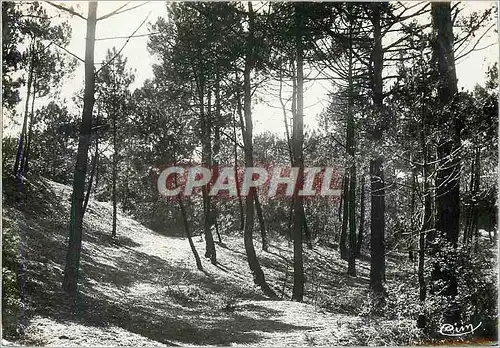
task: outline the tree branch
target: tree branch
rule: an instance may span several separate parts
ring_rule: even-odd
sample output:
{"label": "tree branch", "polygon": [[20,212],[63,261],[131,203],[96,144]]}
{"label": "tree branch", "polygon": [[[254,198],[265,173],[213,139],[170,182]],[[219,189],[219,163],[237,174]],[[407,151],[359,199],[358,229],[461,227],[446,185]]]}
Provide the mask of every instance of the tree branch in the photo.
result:
{"label": "tree branch", "polygon": [[84,20],[87,20],[87,18],[79,13],[73,10],[61,5],[54,3],[50,1],[46,1],[46,3],[60,10],[67,12]]}
{"label": "tree branch", "polygon": [[107,63],[103,65],[97,70],[95,74],[97,75],[101,70],[113,62],[116,57],[121,54],[121,53],[130,40],[141,27],[142,27],[149,17],[151,13],[151,10],[141,23],[127,39],[123,46],[120,49]]}
{"label": "tree branch", "polygon": [[129,5],[131,1],[130,1],[125,4],[126,5],[121,6],[112,12],[101,17],[97,18],[97,21],[106,19],[112,16],[116,15],[135,9],[150,3],[150,1],[145,2],[132,7],[127,9],[121,10],[125,7]]}

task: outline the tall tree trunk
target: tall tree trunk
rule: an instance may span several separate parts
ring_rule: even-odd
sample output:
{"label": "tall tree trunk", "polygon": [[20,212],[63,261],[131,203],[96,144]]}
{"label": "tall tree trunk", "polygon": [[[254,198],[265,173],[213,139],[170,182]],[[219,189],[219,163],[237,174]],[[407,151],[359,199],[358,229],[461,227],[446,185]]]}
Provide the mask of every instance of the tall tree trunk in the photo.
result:
{"label": "tall tree trunk", "polygon": [[289,237],[292,242],[294,238],[293,233],[293,223],[294,211],[294,207],[295,201],[293,196],[292,196],[290,201],[288,219],[288,227],[287,229],[289,233]]}
{"label": "tall tree trunk", "polygon": [[[219,156],[221,144],[220,134],[221,116],[220,91],[220,86],[219,75],[217,71],[216,75],[215,90],[215,118],[213,124],[214,139],[213,150],[213,167],[218,174],[219,170]],[[216,202],[212,199],[212,220],[215,227],[216,234],[218,238],[219,243],[222,244],[222,241],[219,229],[218,221],[217,217],[218,213]]]}
{"label": "tall tree trunk", "polygon": [[[416,179],[417,173],[417,167],[412,164],[412,168],[410,182],[411,180],[410,187],[410,228],[410,233],[408,247],[408,252],[409,260],[413,262],[414,260],[414,242],[415,220],[415,211],[416,199],[417,183]],[[409,157],[413,160],[413,156]]]}
{"label": "tall tree trunk", "polygon": [[117,220],[117,187],[116,189],[117,181],[117,175],[118,159],[119,153],[118,155],[117,132],[117,113],[115,109],[112,117],[113,129],[112,135],[113,137],[113,151],[112,174],[112,204],[113,208],[112,217],[112,235],[111,233],[112,238],[116,238]]}
{"label": "tall tree trunk", "polygon": [[343,201],[342,208],[343,212],[342,213],[342,220],[340,240],[340,252],[342,260],[347,260],[348,256],[347,243],[347,233],[349,217],[349,172],[347,168],[344,175],[343,185],[342,200]]}
{"label": "tall tree trunk", "polygon": [[[245,163],[246,167],[254,167],[253,154],[253,128],[251,106],[251,72],[255,63],[254,20],[254,15],[252,2],[248,2],[248,11],[249,29],[246,45],[246,55],[243,79],[245,130],[243,134],[244,141]],[[251,187],[246,198],[246,217],[244,233],[244,243],[249,267],[252,273],[255,284],[259,286],[267,297],[278,299],[277,295],[268,285],[256,254],[253,242],[254,214],[254,196],[256,193],[255,187]]]}
{"label": "tall tree trunk", "polygon": [[365,176],[362,172],[360,186],[361,186],[360,205],[360,215],[359,226],[357,242],[356,250],[356,254],[358,257],[361,255],[361,251],[363,240],[364,235],[365,213]]}
{"label": "tall tree trunk", "polygon": [[349,205],[349,244],[348,267],[348,274],[352,276],[356,276],[355,262],[356,254],[356,208],[355,204],[356,196],[356,168],[354,164],[352,164],[350,172]]}
{"label": "tall tree trunk", "polygon": [[84,102],[82,118],[74,177],[69,232],[69,240],[63,284],[63,290],[72,295],[76,295],[82,242],[84,193],[87,168],[88,150],[90,145],[92,121],[92,112],[94,104],[95,81],[94,66],[94,55],[97,3],[98,2],[94,1],[89,3],[89,7],[87,19],[86,47],[85,52],[85,81]]}
{"label": "tall tree trunk", "polygon": [[[234,119],[233,125],[234,147],[234,162],[235,174],[236,182],[238,182],[238,157],[237,150],[238,146],[237,142],[236,123],[236,119]],[[244,214],[243,201],[241,195],[240,189],[240,185],[237,183],[236,187],[238,199],[238,203],[240,219],[240,230],[244,232],[244,219],[245,221]],[[241,125],[243,132],[245,131],[243,127],[243,118],[242,113],[241,100],[239,91],[237,96],[238,102],[238,113],[240,117]]]}
{"label": "tall tree trunk", "polygon": [[[350,176],[349,181],[348,209],[349,229],[348,268],[348,274],[352,276],[356,276],[355,262],[356,252],[356,171],[355,154],[354,131],[354,110],[353,112],[354,103],[353,72],[352,73],[353,61],[352,23],[351,13],[349,13],[350,20],[349,35],[349,55],[348,78],[348,94],[347,117],[347,133],[346,137],[347,141],[347,149],[350,166],[349,171]],[[348,5],[350,10],[352,5]]]}
{"label": "tall tree trunk", "polygon": [[27,126],[28,119],[29,115],[29,104],[31,93],[32,86],[33,82],[34,66],[35,54],[35,44],[34,46],[35,39],[32,39],[31,48],[30,50],[31,56],[28,75],[27,92],[25,104],[25,108],[22,128],[18,144],[18,148],[15,161],[14,168],[14,175],[18,176],[17,175],[23,172],[20,169],[21,160],[23,153],[24,142],[26,138]]}
{"label": "tall tree trunk", "polygon": [[430,231],[432,227],[432,206],[430,186],[430,180],[428,151],[426,143],[426,121],[424,115],[422,115],[422,125],[420,134],[421,138],[421,145],[423,156],[423,166],[422,170],[423,180],[423,191],[424,197],[423,216],[419,233],[418,268],[419,298],[421,309],[418,319],[417,324],[420,329],[426,326],[426,318],[424,312],[424,304],[426,297],[426,287],[424,275],[425,259],[426,236]]}
{"label": "tall tree trunk", "polygon": [[470,200],[469,204],[465,212],[464,221],[463,246],[468,246],[469,242],[469,238],[472,234],[472,225],[474,206],[474,187],[475,177],[474,179],[475,173],[475,158],[473,158],[471,162],[471,170],[469,186]]}
{"label": "tall tree trunk", "polygon": [[36,80],[33,84],[33,89],[31,103],[31,111],[29,119],[29,127],[27,137],[27,141],[22,160],[21,165],[21,170],[25,175],[28,171],[29,165],[29,156],[31,145],[33,132],[34,114],[34,105],[36,98]]}
{"label": "tall tree trunk", "polygon": [[312,239],[313,238],[310,230],[308,227],[306,214],[305,209],[304,203],[303,201],[301,215],[302,217],[304,233],[306,244],[309,250],[313,250]]}
{"label": "tall tree trunk", "polygon": [[305,279],[304,274],[302,242],[303,215],[301,213],[303,210],[303,196],[297,195],[303,183],[304,170],[303,155],[303,118],[304,114],[303,99],[303,84],[304,80],[303,73],[303,58],[302,33],[304,26],[303,12],[302,3],[294,3],[296,38],[297,79],[297,99],[296,103],[297,107],[296,114],[293,121],[293,144],[294,166],[299,168],[298,176],[294,196],[294,225],[293,229],[294,243],[294,281],[292,299],[299,302],[303,301]]}
{"label": "tall tree trunk", "polygon": [[[450,2],[432,3],[431,7],[432,21],[434,32],[433,61],[439,75],[439,81],[438,94],[440,102],[440,107],[443,112],[440,119],[440,138],[437,152],[439,161],[436,179],[436,219],[435,223],[436,233],[452,247],[456,247],[458,242],[460,211],[460,155],[457,150],[460,145],[460,139],[458,121],[454,113],[450,110],[453,98],[458,91],[455,67],[453,35],[453,26]],[[452,298],[447,309],[444,314],[445,323],[452,323],[459,322],[460,316],[459,307],[455,300],[458,290],[458,284],[456,270],[448,264],[444,268],[441,262],[437,261],[434,266],[431,278],[436,284],[439,280],[444,282],[444,288],[436,289],[444,295]],[[445,245],[437,245],[437,249]],[[433,253],[439,251],[434,249]]]}
{"label": "tall tree trunk", "polygon": [[471,232],[473,232],[475,237],[474,252],[477,253],[479,246],[479,204],[480,182],[480,157],[481,151],[480,146],[477,146],[475,150],[475,163],[474,186],[474,202],[473,200],[474,207],[472,219],[472,227]]}
{"label": "tall tree trunk", "polygon": [[216,234],[217,235],[219,244],[223,244],[223,242],[221,238],[217,216],[218,215],[214,214],[214,223]]}
{"label": "tall tree trunk", "polygon": [[[200,114],[202,137],[202,161],[203,165],[209,168],[212,168],[212,154],[210,130],[210,115],[205,113],[204,103],[205,79],[201,76],[197,79],[200,107]],[[206,245],[205,257],[210,259],[213,265],[217,265],[216,255],[216,251],[211,230],[211,227],[213,223],[208,185],[204,185],[202,188],[202,192],[204,211],[204,230]]]}
{"label": "tall tree trunk", "polygon": [[257,191],[254,197],[254,201],[256,209],[258,219],[261,231],[262,246],[262,250],[264,251],[268,251],[269,246],[269,242],[268,242],[266,229],[265,222],[261,205],[258,196]]}
{"label": "tall tree trunk", "polygon": [[[384,292],[385,268],[385,187],[383,167],[383,157],[380,155],[370,160],[371,194],[371,236],[370,240],[371,246],[370,281],[370,286],[373,291],[380,294]],[[382,136],[382,128],[383,120],[379,119],[383,116],[383,82],[382,78],[383,64],[383,59],[381,21],[381,3],[372,3],[373,15],[372,19],[374,28],[374,48],[372,54],[372,60],[373,66],[372,77],[373,83],[372,87],[374,108],[376,117],[374,129],[372,129],[372,136],[377,146],[381,146]]]}
{"label": "tall tree trunk", "polygon": [[85,213],[87,208],[91,192],[93,179],[95,174],[97,163],[97,157],[95,153],[94,155],[91,164],[91,171],[88,183],[87,190],[85,195],[83,209],[83,213]]}
{"label": "tall tree trunk", "polygon": [[[346,231],[347,227],[346,225],[344,229],[343,221],[344,221],[343,217],[344,213],[345,189],[344,184],[345,186],[345,175],[344,175],[341,193],[340,196],[338,208],[337,213],[338,221],[340,225],[340,234],[336,233],[334,236],[334,240],[337,242],[342,235],[342,231]],[[342,249],[340,249],[341,253],[342,256]],[[340,246],[340,241],[339,244]]]}
{"label": "tall tree trunk", "polygon": [[[94,155],[92,159],[90,177],[88,182],[87,191],[85,196],[83,210],[83,214],[85,214],[88,204],[90,196],[94,178],[95,175],[96,181],[95,187],[97,188],[98,183],[97,178],[98,180],[97,172],[99,156],[99,142],[98,133],[96,129],[95,136],[95,151]],[[97,106],[96,125],[99,125],[100,106],[99,103]]]}

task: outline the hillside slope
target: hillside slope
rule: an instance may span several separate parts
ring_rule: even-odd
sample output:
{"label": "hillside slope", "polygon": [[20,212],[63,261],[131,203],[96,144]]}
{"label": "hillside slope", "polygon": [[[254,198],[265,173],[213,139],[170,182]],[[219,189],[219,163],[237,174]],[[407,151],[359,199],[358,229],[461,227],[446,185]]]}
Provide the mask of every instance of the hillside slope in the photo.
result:
{"label": "hillside slope", "polygon": [[[346,276],[347,265],[334,250],[318,246],[305,252],[306,278],[306,303],[267,300],[250,278],[242,237],[223,235],[223,245],[217,245],[219,266],[214,266],[203,258],[204,272],[198,271],[186,239],[163,236],[147,228],[130,218],[119,214],[116,242],[110,239],[112,209],[110,204],[91,200],[86,213],[81,268],[81,283],[76,305],[68,300],[61,287],[64,266],[71,188],[44,179],[26,184],[24,201],[18,206],[4,199],[4,230],[19,233],[25,242],[26,273],[24,287],[26,302],[26,314],[18,313],[16,318],[25,324],[24,334],[18,343],[61,346],[172,345],[260,345],[271,346],[411,344],[418,335],[414,320],[402,317],[386,318],[367,316],[369,263],[362,261],[357,262],[358,278]],[[292,249],[287,243],[273,241],[269,252],[257,252],[269,283],[279,295],[287,299],[291,292],[292,280]],[[204,254],[205,244],[199,237],[195,237],[195,243],[200,255]],[[389,273],[388,282],[394,277],[409,275]],[[256,239],[256,250],[260,249]]]}

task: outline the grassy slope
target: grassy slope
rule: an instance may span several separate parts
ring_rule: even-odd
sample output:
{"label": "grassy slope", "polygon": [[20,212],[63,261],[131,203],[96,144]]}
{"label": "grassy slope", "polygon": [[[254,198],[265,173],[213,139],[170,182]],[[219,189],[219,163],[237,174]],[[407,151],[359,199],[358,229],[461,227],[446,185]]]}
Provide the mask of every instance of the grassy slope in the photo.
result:
{"label": "grassy slope", "polygon": [[[110,238],[111,220],[111,205],[91,200],[86,214],[81,269],[82,280],[76,306],[68,300],[60,288],[64,266],[69,209],[70,187],[43,180],[27,186],[27,202],[19,213],[8,200],[4,202],[4,228],[20,232],[26,239],[26,325],[24,344],[77,345],[227,345],[342,345],[409,344],[417,334],[413,320],[399,317],[384,319],[367,315],[369,264],[365,261],[357,262],[358,278],[346,276],[347,266],[336,251],[318,246],[311,251],[305,250],[306,277],[306,303],[283,301],[267,301],[253,283],[248,271],[242,238],[223,236],[224,245],[217,245],[219,265],[215,267],[203,258],[204,273],[197,270],[186,238],[163,237],[122,214],[118,218],[118,240],[113,243]],[[268,253],[257,253],[269,282],[278,294],[288,298],[292,284],[292,247],[285,242],[274,241]],[[409,277],[407,273],[397,274],[392,260],[388,266],[388,283],[399,277]],[[204,255],[204,242],[195,236],[195,243],[200,255]]]}

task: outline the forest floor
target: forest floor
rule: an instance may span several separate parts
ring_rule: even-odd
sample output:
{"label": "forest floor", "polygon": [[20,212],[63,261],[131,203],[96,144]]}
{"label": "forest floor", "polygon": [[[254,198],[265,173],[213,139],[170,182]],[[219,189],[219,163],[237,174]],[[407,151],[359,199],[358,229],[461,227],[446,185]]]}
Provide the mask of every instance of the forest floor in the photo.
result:
{"label": "forest floor", "polygon": [[[24,313],[14,311],[14,321],[23,323],[24,333],[16,339],[9,332],[4,319],[4,338],[17,345],[86,346],[152,346],[163,345],[194,346],[221,345],[225,346],[392,345],[407,345],[416,343],[420,336],[412,314],[408,314],[410,299],[406,296],[389,296],[391,316],[370,314],[369,261],[357,261],[357,277],[347,276],[347,264],[334,249],[318,245],[312,250],[305,249],[306,297],[304,304],[289,301],[292,285],[292,247],[285,241],[273,241],[268,253],[260,251],[260,243],[255,241],[259,259],[267,279],[273,289],[285,301],[269,301],[254,284],[248,269],[242,238],[235,231],[232,236],[223,235],[223,244],[217,244],[217,267],[202,257],[204,271],[197,270],[187,239],[164,236],[148,229],[131,218],[118,214],[117,240],[110,239],[112,208],[110,204],[90,200],[85,220],[79,292],[76,301],[70,301],[61,289],[67,242],[67,232],[71,187],[44,180],[29,184],[24,206],[16,207],[3,199],[3,229],[18,231],[23,242],[26,273],[23,289],[25,296]],[[400,257],[388,258],[387,288],[396,288],[393,293],[417,293],[414,265]],[[194,240],[200,256],[204,256],[205,244],[198,235]],[[411,289],[403,289],[397,279],[410,279]]]}

